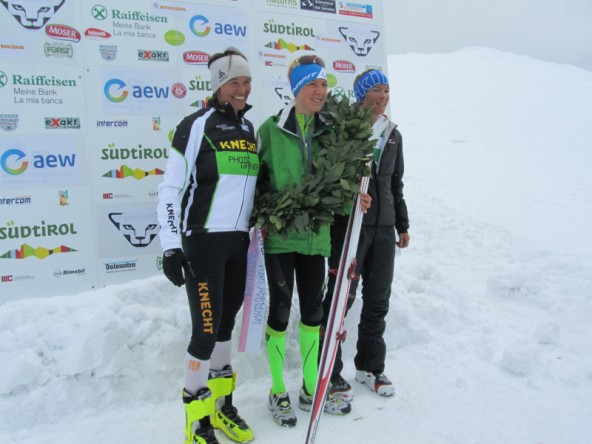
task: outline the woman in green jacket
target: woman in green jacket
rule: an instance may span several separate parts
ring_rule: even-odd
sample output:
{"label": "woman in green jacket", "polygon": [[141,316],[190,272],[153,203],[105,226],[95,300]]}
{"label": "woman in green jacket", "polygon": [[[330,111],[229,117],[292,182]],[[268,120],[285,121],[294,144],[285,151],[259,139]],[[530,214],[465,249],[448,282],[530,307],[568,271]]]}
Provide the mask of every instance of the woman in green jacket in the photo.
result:
{"label": "woman in green jacket", "polygon": [[[266,343],[272,381],[269,397],[269,405],[274,421],[282,426],[293,427],[297,422],[283,378],[283,367],[286,344],[286,334],[290,313],[294,279],[297,285],[301,317],[299,328],[299,343],[302,360],[304,382],[299,394],[299,408],[310,411],[317,378],[319,337],[319,330],[323,314],[322,301],[325,272],[325,259],[330,253],[330,240],[329,225],[325,224],[316,233],[311,230],[302,233],[290,229],[285,237],[280,234],[269,234],[265,240],[265,259],[270,298],[269,312],[266,331]],[[258,189],[273,192],[285,189],[302,182],[305,173],[314,173],[313,161],[316,157],[320,148],[319,135],[328,129],[319,113],[327,98],[328,90],[324,62],[317,56],[307,55],[296,60],[289,66],[288,75],[295,100],[278,114],[267,119],[261,126],[258,133],[261,166]],[[325,411],[332,414],[344,415],[352,409],[348,402],[330,397],[326,400]]]}

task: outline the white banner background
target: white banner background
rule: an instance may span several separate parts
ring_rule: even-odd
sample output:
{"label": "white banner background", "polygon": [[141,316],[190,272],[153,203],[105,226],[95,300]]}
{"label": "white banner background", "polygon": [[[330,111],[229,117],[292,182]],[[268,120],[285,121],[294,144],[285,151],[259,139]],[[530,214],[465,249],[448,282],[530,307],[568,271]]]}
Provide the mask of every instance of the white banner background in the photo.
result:
{"label": "white banner background", "polygon": [[286,0],[132,1],[104,0],[100,3],[69,0],[42,0],[34,2],[6,1],[0,10],[0,303],[21,298],[69,294],[153,275],[161,271],[161,257],[155,211],[157,187],[162,178],[174,128],[183,117],[202,108],[210,94],[207,56],[234,45],[248,56],[253,74],[253,89],[249,102],[255,107],[247,114],[256,127],[291,99],[286,73],[291,59],[314,52],[325,59],[332,91],[353,97],[352,83],[356,75],[371,66],[386,70],[382,1],[343,2],[332,0]]}

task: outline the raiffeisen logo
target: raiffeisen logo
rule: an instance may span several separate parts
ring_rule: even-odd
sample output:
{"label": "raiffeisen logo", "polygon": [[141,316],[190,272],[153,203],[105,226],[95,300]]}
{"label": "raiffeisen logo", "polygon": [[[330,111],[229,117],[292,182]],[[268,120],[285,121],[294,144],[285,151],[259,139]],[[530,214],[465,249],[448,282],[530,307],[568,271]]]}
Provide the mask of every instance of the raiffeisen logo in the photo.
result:
{"label": "raiffeisen logo", "polygon": [[[245,37],[247,32],[247,25],[242,26],[234,24],[217,22],[213,24],[213,32],[216,34],[226,36],[234,36]],[[199,37],[205,37],[212,31],[212,27],[208,25],[210,22],[208,18],[202,15],[195,15],[190,19],[189,26],[192,32]]]}
{"label": "raiffeisen logo", "polygon": [[[140,100],[145,99],[168,99],[171,92],[171,87],[166,86],[148,85],[138,85],[128,86],[125,81],[117,78],[114,78],[107,81],[104,86],[104,96],[110,101],[116,103],[120,103],[124,101],[129,97],[131,91],[131,98]],[[179,81],[173,84],[175,91],[174,97],[181,98],[183,97],[176,92],[180,87]]]}
{"label": "raiffeisen logo", "polygon": [[[29,166],[29,162],[26,158],[26,153],[18,149],[9,149],[0,156],[0,168],[7,173],[11,175],[19,175],[25,172]],[[36,169],[51,168],[74,168],[76,160],[76,154],[72,153],[71,155],[63,154],[37,154],[33,156],[32,167]]]}

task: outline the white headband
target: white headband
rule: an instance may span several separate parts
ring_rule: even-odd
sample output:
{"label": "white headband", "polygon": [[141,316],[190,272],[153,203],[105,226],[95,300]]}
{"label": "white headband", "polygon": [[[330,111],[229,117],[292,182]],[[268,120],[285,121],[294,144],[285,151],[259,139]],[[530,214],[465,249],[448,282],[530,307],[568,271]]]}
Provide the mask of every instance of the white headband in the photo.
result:
{"label": "white headband", "polygon": [[214,61],[209,68],[211,76],[211,84],[212,92],[214,93],[223,85],[233,78],[240,76],[252,77],[251,75],[248,63],[243,57],[236,55],[229,55],[220,58]]}

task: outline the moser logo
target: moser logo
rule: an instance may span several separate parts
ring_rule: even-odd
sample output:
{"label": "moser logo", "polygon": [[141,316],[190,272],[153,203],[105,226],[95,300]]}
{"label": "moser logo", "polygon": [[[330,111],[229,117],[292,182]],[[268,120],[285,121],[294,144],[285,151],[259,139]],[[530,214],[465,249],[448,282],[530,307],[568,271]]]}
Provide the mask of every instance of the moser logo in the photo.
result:
{"label": "moser logo", "polygon": [[45,117],[45,129],[80,129],[80,119],[76,117]]}
{"label": "moser logo", "polygon": [[60,58],[64,57],[73,58],[73,45],[71,44],[57,43],[53,44],[49,43],[45,43],[44,48],[44,52],[46,57],[54,56]]}
{"label": "moser logo", "polygon": [[[214,33],[223,36],[234,36],[245,37],[247,32],[247,25],[242,25],[244,26],[228,23],[223,23],[217,22],[212,24]],[[212,31],[212,27],[208,18],[202,15],[195,15],[190,20],[189,26],[194,35],[201,37],[205,37]]]}
{"label": "moser logo", "polygon": [[270,19],[268,22],[264,23],[263,32],[267,33],[271,33],[285,35],[307,37],[315,37],[314,29],[309,27],[303,27],[295,25],[293,22],[288,25],[276,23],[274,19]]}
{"label": "moser logo", "polygon": [[52,18],[65,2],[65,0],[0,0],[0,1],[7,9],[10,14],[26,29],[40,29]]}
{"label": "moser logo", "polygon": [[333,62],[333,67],[335,71],[353,73],[355,72],[355,66],[353,63],[346,60],[337,60]]}
{"label": "moser logo", "polygon": [[[166,87],[155,85],[136,85],[128,86],[125,81],[114,77],[106,82],[103,89],[105,97],[110,101],[116,103],[120,103],[129,98],[137,100],[144,99],[167,99],[171,93],[171,87],[166,86]],[[180,88],[178,83],[172,85],[175,87],[174,96],[179,98],[180,96],[177,95]]]}
{"label": "moser logo", "polygon": [[104,30],[96,28],[87,28],[84,34],[87,38],[95,40],[99,40],[108,39],[112,37],[112,34]]}
{"label": "moser logo", "polygon": [[193,65],[207,65],[210,59],[210,55],[204,52],[198,51],[186,51],[183,55],[183,59],[185,63]]}
{"label": "moser logo", "polygon": [[9,132],[13,131],[18,128],[19,118],[19,114],[0,114],[0,128],[5,131]]}
{"label": "moser logo", "polygon": [[80,41],[81,37],[80,32],[75,29],[71,27],[66,25],[57,24],[55,25],[50,25],[46,26],[45,31],[47,36],[54,39],[61,40],[71,41],[76,43]]}
{"label": "moser logo", "polygon": [[5,151],[0,157],[0,168],[5,172],[11,175],[19,175],[24,173],[30,165],[36,169],[53,168],[74,168],[76,160],[76,154],[37,154],[32,157],[32,162],[28,159],[27,154],[19,149],[12,148]]}
{"label": "moser logo", "polygon": [[160,50],[138,50],[137,52],[138,60],[147,61],[158,61],[169,62],[169,52]]}

